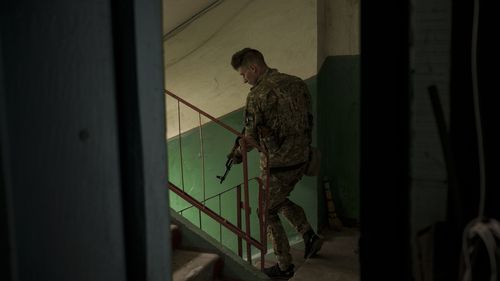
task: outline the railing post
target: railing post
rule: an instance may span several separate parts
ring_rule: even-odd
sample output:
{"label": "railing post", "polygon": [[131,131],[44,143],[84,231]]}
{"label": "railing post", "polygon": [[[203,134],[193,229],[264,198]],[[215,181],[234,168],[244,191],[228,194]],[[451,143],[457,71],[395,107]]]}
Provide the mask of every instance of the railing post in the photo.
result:
{"label": "railing post", "polygon": [[199,118],[199,126],[200,140],[200,144],[201,162],[202,182],[202,189],[203,197],[203,201],[205,201],[206,197],[206,193],[205,174],[204,150],[203,139],[203,134],[201,118],[201,114],[200,113],[198,114]]}
{"label": "railing post", "polygon": [[201,209],[198,209],[199,213],[199,227],[201,231],[202,229],[202,224],[201,213]]}
{"label": "railing post", "polygon": [[178,116],[178,122],[179,136],[178,134],[179,142],[180,161],[181,177],[181,185],[183,192],[184,190],[184,183],[183,164],[182,143],[181,141],[182,137],[181,130],[181,122],[180,108],[180,104],[179,100],[177,100]]}
{"label": "railing post", "polygon": [[[241,185],[238,185],[236,188],[237,196],[236,194],[236,199],[237,207],[236,205],[237,215],[237,225],[238,229],[242,229],[241,210]],[[238,238],[238,254],[241,258],[243,256],[242,249],[242,239],[239,235]]]}
{"label": "railing post", "polygon": [[[222,212],[221,207],[222,209],[221,200],[221,194],[218,195],[219,211],[219,216],[223,217],[222,216]],[[219,224],[219,237],[220,239],[219,241],[222,245],[222,224]]]}
{"label": "railing post", "polygon": [[[263,224],[262,228],[264,229],[264,234],[262,238],[261,242],[263,245],[263,252],[261,255],[261,269],[263,272],[264,268],[264,257],[267,252],[267,211],[269,207],[269,186],[270,170],[269,165],[266,164],[265,173],[264,199],[264,206],[262,212]],[[266,163],[269,163],[269,156],[266,152],[265,156],[266,158]]]}
{"label": "railing post", "polygon": [[264,222],[265,216],[265,202],[263,202],[263,197],[265,198],[266,197],[263,191],[263,186],[262,181],[261,179],[257,179],[258,185],[258,215],[260,231],[260,242],[261,240],[263,246],[261,250],[261,258],[260,262],[261,270],[264,270],[265,259],[265,255],[267,252],[266,231],[267,231],[265,221]]}
{"label": "railing post", "polygon": [[247,146],[246,142],[243,137],[240,141],[240,145],[242,153],[243,172],[244,180],[244,203],[246,231],[247,239],[246,237],[247,245],[247,259],[250,264],[252,263],[251,256],[251,245],[249,241],[251,236],[250,221],[249,197],[248,178],[248,174],[247,151]]}

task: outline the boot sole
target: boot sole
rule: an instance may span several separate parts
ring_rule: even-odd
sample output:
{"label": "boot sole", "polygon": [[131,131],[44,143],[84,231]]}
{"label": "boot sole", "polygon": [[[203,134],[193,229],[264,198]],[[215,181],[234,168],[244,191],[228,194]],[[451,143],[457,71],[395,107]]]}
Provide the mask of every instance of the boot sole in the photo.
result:
{"label": "boot sole", "polygon": [[288,280],[292,278],[293,276],[293,275],[288,277],[282,276],[280,276],[268,277],[272,280]]}
{"label": "boot sole", "polygon": [[315,241],[312,245],[311,250],[306,256],[306,259],[310,258],[317,254],[317,253],[321,248],[323,244],[324,240],[321,237]]}

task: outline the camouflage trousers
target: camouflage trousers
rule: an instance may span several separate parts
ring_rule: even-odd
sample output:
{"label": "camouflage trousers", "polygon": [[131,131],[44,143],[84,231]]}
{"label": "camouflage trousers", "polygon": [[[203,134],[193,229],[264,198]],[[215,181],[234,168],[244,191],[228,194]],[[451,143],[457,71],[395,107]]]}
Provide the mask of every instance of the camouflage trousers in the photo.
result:
{"label": "camouflage trousers", "polygon": [[[269,179],[269,206],[267,214],[267,233],[268,237],[272,243],[274,252],[281,270],[286,270],[292,262],[292,258],[290,254],[290,248],[289,241],[280,219],[279,215],[282,215],[295,229],[298,233],[303,234],[308,231],[311,227],[307,219],[303,208],[288,199],[291,192],[302,177],[305,167],[301,167],[297,169],[289,171],[271,172]],[[265,180],[264,172],[261,176]]]}

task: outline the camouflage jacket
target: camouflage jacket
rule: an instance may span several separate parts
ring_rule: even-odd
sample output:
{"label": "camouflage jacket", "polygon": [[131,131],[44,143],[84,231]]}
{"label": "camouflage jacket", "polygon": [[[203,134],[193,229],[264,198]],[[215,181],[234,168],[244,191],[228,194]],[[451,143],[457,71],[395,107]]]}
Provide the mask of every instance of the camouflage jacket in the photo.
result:
{"label": "camouflage jacket", "polygon": [[266,163],[264,155],[261,150],[261,169],[267,166],[271,168],[293,166],[307,161],[309,156],[309,149],[311,142],[312,121],[311,106],[311,97],[305,82],[300,78],[279,72],[275,69],[268,69],[251,89],[247,97],[245,109],[245,135],[252,137],[269,155],[269,163]]}

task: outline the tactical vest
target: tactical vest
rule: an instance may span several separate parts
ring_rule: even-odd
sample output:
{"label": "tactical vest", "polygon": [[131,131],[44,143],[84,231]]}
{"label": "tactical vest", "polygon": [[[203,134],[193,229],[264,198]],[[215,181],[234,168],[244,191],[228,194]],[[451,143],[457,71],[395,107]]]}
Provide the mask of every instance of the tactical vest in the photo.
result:
{"label": "tactical vest", "polygon": [[268,114],[267,124],[276,135],[276,137],[280,140],[289,136],[294,136],[306,134],[310,134],[312,127],[312,119],[309,110],[310,102],[309,98],[306,94],[308,90],[306,84],[300,79],[296,77],[286,75],[286,79],[282,79],[277,81],[270,80],[265,82],[272,91],[268,94],[276,96],[276,101],[272,110]]}

